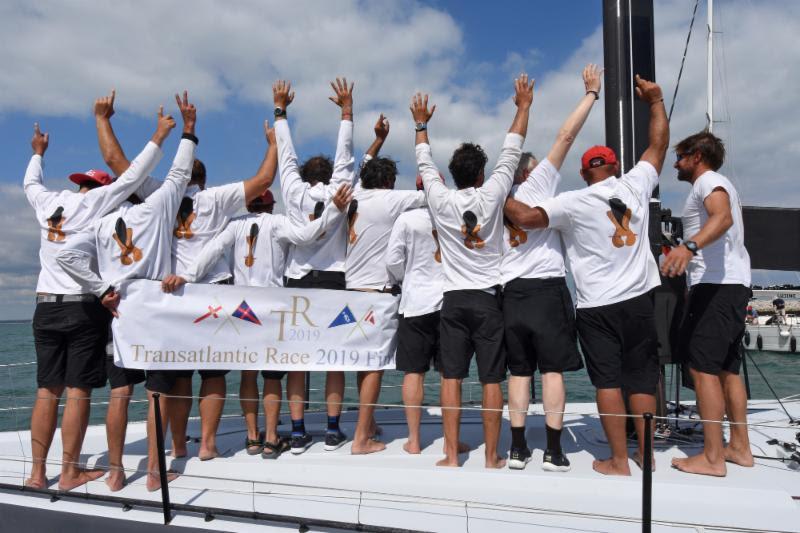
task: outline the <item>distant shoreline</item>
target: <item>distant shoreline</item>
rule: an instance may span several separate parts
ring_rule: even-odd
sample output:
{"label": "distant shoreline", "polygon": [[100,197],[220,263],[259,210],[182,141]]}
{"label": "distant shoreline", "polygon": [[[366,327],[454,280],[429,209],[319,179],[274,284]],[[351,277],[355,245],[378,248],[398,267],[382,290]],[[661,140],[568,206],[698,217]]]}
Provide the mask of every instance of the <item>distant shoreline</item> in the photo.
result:
{"label": "distant shoreline", "polygon": [[0,324],[15,324],[30,323],[33,321],[29,318],[27,319],[16,319],[0,320]]}

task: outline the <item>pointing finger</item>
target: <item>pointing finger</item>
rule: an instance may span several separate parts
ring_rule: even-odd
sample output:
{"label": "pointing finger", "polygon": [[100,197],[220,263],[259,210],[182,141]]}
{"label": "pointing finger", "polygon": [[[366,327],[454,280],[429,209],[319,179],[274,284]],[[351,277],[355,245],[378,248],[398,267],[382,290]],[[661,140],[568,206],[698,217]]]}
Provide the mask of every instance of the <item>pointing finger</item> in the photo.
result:
{"label": "pointing finger", "polygon": [[164,117],[163,112],[163,105],[160,105],[159,107],[158,116],[159,118],[163,118]]}
{"label": "pointing finger", "polygon": [[39,135],[41,135],[41,133],[38,122],[34,123],[34,134],[38,136]]}

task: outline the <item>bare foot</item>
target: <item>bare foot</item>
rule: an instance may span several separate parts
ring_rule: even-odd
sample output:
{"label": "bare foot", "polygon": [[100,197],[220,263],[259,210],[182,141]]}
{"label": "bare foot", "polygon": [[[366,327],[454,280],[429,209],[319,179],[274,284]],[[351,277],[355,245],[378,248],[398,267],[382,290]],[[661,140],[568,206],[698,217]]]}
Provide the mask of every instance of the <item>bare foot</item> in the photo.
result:
{"label": "bare foot", "polygon": [[105,480],[106,484],[112,492],[116,492],[120,490],[125,486],[126,482],[126,477],[123,469],[119,467],[111,467]]}
{"label": "bare foot", "polygon": [[[159,474],[152,474],[148,473],[146,483],[146,487],[149,492],[153,492],[159,490],[161,487],[160,477]],[[167,474],[167,483],[171,482],[179,477],[179,473],[168,469]]]}
{"label": "bare foot", "polygon": [[384,450],[387,447],[384,443],[370,439],[369,439],[363,444],[358,444],[354,441],[351,447],[351,454],[356,455],[361,455],[379,452]]}
{"label": "bare foot", "polygon": [[747,449],[735,449],[730,446],[725,446],[724,453],[725,461],[745,467],[754,467],[754,461],[753,456],[749,448]]}
{"label": "bare foot", "polygon": [[606,475],[630,476],[631,475],[627,457],[622,461],[618,461],[613,458],[611,458],[604,460],[597,460],[593,461],[593,469],[599,473]]}
{"label": "bare foot", "polygon": [[498,456],[488,457],[486,459],[485,468],[500,469],[504,468],[506,464],[506,459]]}
{"label": "bare foot", "polygon": [[447,456],[443,459],[442,459],[436,463],[436,466],[445,467],[459,467],[460,465],[458,461],[458,456],[453,457]]}
{"label": "bare foot", "polygon": [[207,461],[219,457],[219,452],[216,447],[216,446],[208,448],[201,446],[198,452],[198,456],[201,461]]}
{"label": "bare foot", "polygon": [[47,488],[47,479],[45,475],[37,476],[32,476],[25,480],[24,486],[27,487],[37,489],[43,489]]}
{"label": "bare foot", "polygon": [[[643,459],[640,454],[638,450],[633,453],[632,459],[641,470],[643,470]],[[651,472],[656,472],[656,464],[655,459],[656,458],[652,457],[651,462]]]}
{"label": "bare foot", "polygon": [[711,463],[706,457],[704,452],[694,456],[685,458],[672,458],[672,466],[682,472],[720,477],[726,476],[726,469],[725,462],[721,461],[717,464]]}
{"label": "bare foot", "polygon": [[419,443],[420,442],[408,440],[404,445],[403,443],[403,448],[406,453],[413,454],[421,454],[421,449]]}
{"label": "bare foot", "polygon": [[97,480],[105,474],[105,470],[93,469],[77,469],[75,476],[66,476],[62,473],[59,479],[58,485],[58,489],[62,491],[68,491],[83,485],[90,481]]}

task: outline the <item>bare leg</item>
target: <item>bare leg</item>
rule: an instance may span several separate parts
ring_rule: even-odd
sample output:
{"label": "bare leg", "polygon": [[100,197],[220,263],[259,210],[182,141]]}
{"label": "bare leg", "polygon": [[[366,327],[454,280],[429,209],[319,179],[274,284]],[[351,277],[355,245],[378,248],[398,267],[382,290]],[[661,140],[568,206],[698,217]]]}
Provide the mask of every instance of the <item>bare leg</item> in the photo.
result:
{"label": "bare leg", "polygon": [[[630,476],[626,443],[626,418],[622,416],[601,416],[602,425],[611,449],[611,458],[604,460],[594,460],[593,465],[594,470],[604,475],[621,475]],[[621,389],[617,388],[610,389],[597,389],[596,395],[599,413],[608,413],[614,415],[625,415],[626,411]]]}
{"label": "bare leg", "polygon": [[725,460],[746,467],[752,467],[754,463],[749,441],[748,429],[746,425],[740,424],[747,421],[747,399],[746,390],[740,376],[724,371],[720,375],[720,379],[724,393],[726,409],[729,421],[738,423],[730,425],[730,441],[724,452]]}
{"label": "bare leg", "polygon": [[121,490],[125,484],[126,478],[123,466],[122,459],[128,419],[128,408],[134,389],[133,385],[129,385],[111,389],[106,421],[106,427],[109,461],[109,472],[105,481],[110,490],[114,492]]}
{"label": "bare leg", "polygon": [[424,373],[405,372],[402,388],[402,394],[409,433],[408,441],[403,445],[403,449],[408,453],[413,454],[418,454],[421,452],[420,441],[421,408],[420,407],[424,399]]}
{"label": "bare leg", "polygon": [[566,395],[563,374],[559,372],[547,372],[542,375],[542,385],[543,405],[545,412],[545,422],[550,428],[558,430],[563,428],[563,413],[565,406],[565,401]]}
{"label": "bare leg", "polygon": [[46,488],[47,484],[46,473],[46,460],[57,425],[58,411],[58,403],[63,392],[64,386],[59,387],[39,388],[33,408],[31,418],[31,439],[32,461],[31,476],[26,480],[25,485],[34,488]]}
{"label": "bare leg", "polygon": [[360,373],[363,377],[361,378],[359,414],[355,433],[352,444],[351,451],[352,454],[367,454],[381,451],[385,449],[385,444],[378,441],[371,440],[372,432],[371,430],[374,423],[374,405],[378,399],[383,371],[365,371]]}
{"label": "bare leg", "polygon": [[289,402],[290,415],[292,420],[298,420],[304,418],[305,410],[305,372],[289,372],[287,376],[287,398]]}
{"label": "bare leg", "polygon": [[506,460],[498,455],[497,450],[497,446],[499,438],[502,417],[503,399],[503,395],[501,387],[499,383],[484,383],[482,387],[483,398],[482,399],[482,407],[486,410],[482,411],[485,447],[486,468],[502,468],[506,465]]}
{"label": "bare leg", "polygon": [[[153,393],[148,390],[147,392],[149,403],[147,426],[148,455],[146,487],[148,491],[152,492],[161,489],[161,483],[160,479],[156,430]],[[161,428],[165,436],[169,425],[171,406],[175,403],[175,398],[169,398],[162,394],[159,399],[159,404],[161,415],[162,423],[167,424]],[[168,471],[167,476],[168,483],[177,478],[177,473]]]}
{"label": "bare leg", "polygon": [[278,436],[277,429],[280,413],[282,388],[281,381],[277,379],[264,379],[264,397],[263,399],[266,422],[265,427],[266,434],[265,441],[274,444],[278,442]]}
{"label": "bare leg", "polygon": [[328,371],[326,375],[326,392],[327,416],[339,416],[342,411],[342,406],[345,384],[345,377],[344,372],[336,371]]}
{"label": "bare leg", "polygon": [[105,472],[99,469],[87,470],[79,467],[80,453],[89,418],[91,389],[72,387],[67,387],[67,399],[62,418],[61,430],[63,451],[62,458],[62,471],[59,481],[59,490],[70,490],[86,483],[97,479],[103,476]]}
{"label": "bare leg", "polygon": [[[633,458],[639,467],[643,468],[643,462],[645,446],[649,446],[652,450],[653,443],[654,425],[654,421],[650,421],[650,432],[651,438],[649,442],[645,442],[644,437],[645,422],[643,418],[637,416],[634,420],[638,441],[638,449]],[[646,394],[636,393],[629,396],[631,412],[636,415],[642,415],[646,413],[654,414],[656,407],[656,400],[654,394]],[[653,471],[655,471],[655,459],[653,455],[651,466]]]}
{"label": "bare leg", "polygon": [[442,413],[444,436],[445,458],[436,463],[437,466],[444,466],[455,467],[460,466],[458,460],[458,448],[460,423],[461,391],[462,379],[455,379],[443,378],[441,381],[441,395]]}
{"label": "bare leg", "polygon": [[683,459],[672,459],[672,466],[684,472],[717,476],[726,476],[726,469],[723,442],[722,422],[725,406],[723,390],[718,376],[691,369],[691,373],[694,380],[697,402],[701,418],[718,422],[711,422],[703,423],[704,439],[704,449],[702,453]]}
{"label": "bare leg", "polygon": [[185,457],[187,453],[186,440],[188,419],[191,411],[192,403],[192,378],[177,378],[170,395],[178,396],[170,399],[170,418],[169,423],[172,428],[172,456],[178,458]]}
{"label": "bare leg", "polygon": [[508,386],[508,393],[509,413],[512,427],[524,427],[526,423],[526,417],[530,402],[530,389],[531,377],[525,376],[516,376],[512,375],[509,379]]}
{"label": "bare leg", "polygon": [[226,390],[226,376],[216,376],[203,379],[201,385],[199,407],[201,422],[201,442],[198,455],[201,460],[213,459],[219,455],[216,445],[216,436],[224,406]]}
{"label": "bare leg", "polygon": [[239,394],[240,398],[240,404],[245,420],[247,431],[247,439],[254,441],[259,439],[258,420],[259,399],[258,382],[258,371],[251,370],[241,371],[241,377]]}

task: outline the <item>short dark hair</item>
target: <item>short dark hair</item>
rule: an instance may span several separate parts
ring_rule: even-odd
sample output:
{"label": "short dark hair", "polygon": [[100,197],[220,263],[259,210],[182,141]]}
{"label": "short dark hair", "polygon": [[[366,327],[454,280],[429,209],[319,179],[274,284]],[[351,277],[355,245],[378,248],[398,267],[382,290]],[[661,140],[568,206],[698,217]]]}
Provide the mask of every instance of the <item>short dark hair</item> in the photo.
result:
{"label": "short dark hair", "polygon": [[463,143],[454,151],[448,167],[451,174],[458,189],[475,186],[479,176],[484,169],[488,159],[484,151],[479,144],[468,143]]}
{"label": "short dark hair", "polygon": [[206,168],[202,161],[196,158],[195,157],[193,164],[191,178],[191,182],[197,184],[204,186],[206,181]]}
{"label": "short dark hair", "polygon": [[327,185],[330,181],[333,170],[333,163],[329,156],[322,155],[318,155],[308,159],[300,168],[300,174],[303,181],[313,185],[319,182]]}
{"label": "short dark hair", "polygon": [[377,157],[368,161],[362,166],[360,174],[361,186],[365,189],[384,189],[393,188],[397,173],[397,166],[395,161],[389,158]]}
{"label": "short dark hair", "polygon": [[723,165],[725,156],[725,149],[723,141],[710,132],[704,131],[690,136],[677,143],[674,148],[677,153],[691,154],[696,152],[701,154],[703,160],[712,170],[716,171]]}

